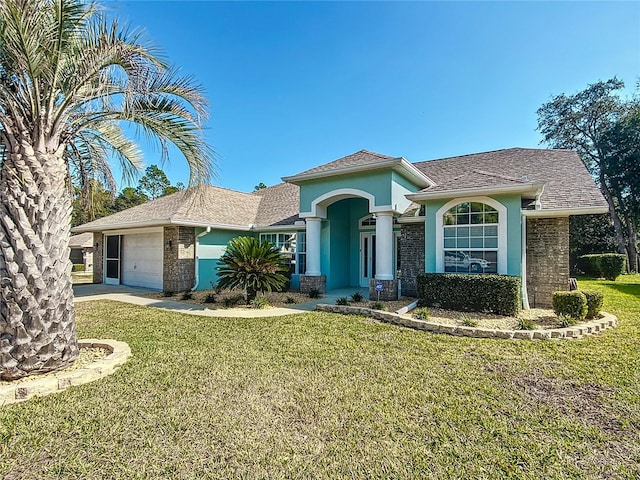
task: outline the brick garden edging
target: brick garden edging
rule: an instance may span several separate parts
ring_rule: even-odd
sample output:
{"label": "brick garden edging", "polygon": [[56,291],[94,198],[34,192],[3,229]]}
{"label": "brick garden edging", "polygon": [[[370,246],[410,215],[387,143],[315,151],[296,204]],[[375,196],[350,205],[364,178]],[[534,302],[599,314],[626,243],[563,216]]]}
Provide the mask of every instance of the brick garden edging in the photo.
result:
{"label": "brick garden edging", "polygon": [[555,340],[564,339],[576,339],[595,334],[616,326],[618,321],[617,317],[605,312],[601,312],[602,317],[572,327],[542,330],[506,330],[441,324],[405,317],[396,313],[389,312],[360,307],[318,304],[316,310],[337,313],[362,315],[385,322],[420,330],[459,336],[464,336],[478,338],[489,338],[535,340],[551,339]]}
{"label": "brick garden edging", "polygon": [[78,341],[79,348],[100,348],[110,352],[103,358],[81,369],[64,371],[45,377],[34,376],[31,380],[9,385],[0,386],[0,407],[9,404],[24,401],[34,396],[43,396],[63,391],[71,386],[80,385],[94,381],[114,373],[118,367],[124,363],[131,355],[130,347],[124,342],[113,340],[86,339]]}

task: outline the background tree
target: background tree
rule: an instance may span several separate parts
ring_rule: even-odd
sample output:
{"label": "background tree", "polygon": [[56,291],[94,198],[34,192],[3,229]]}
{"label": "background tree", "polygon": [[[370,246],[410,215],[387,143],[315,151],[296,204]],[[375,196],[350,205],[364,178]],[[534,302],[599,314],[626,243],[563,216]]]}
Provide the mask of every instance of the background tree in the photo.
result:
{"label": "background tree", "polygon": [[224,254],[220,259],[217,269],[218,273],[218,287],[231,289],[241,287],[246,293],[247,305],[256,297],[257,293],[266,291],[279,290],[285,286],[287,281],[288,264],[278,248],[269,242],[260,242],[256,237],[237,237],[230,241]]}
{"label": "background tree", "polygon": [[609,214],[597,214],[595,215],[578,215],[569,217],[569,235],[570,267],[572,272],[577,273],[578,257],[582,255],[601,253],[615,253],[617,250],[617,243],[614,228]]}
{"label": "background tree", "polygon": [[258,191],[264,189],[268,188],[267,187],[263,182],[261,182],[255,186],[253,191]]}
{"label": "background tree", "polygon": [[609,212],[613,222],[619,252],[627,254],[628,260],[627,264],[631,270],[638,266],[638,250],[636,229],[626,200],[627,196],[621,189],[621,184],[615,181],[608,166],[613,162],[612,140],[618,147],[632,137],[613,136],[615,132],[631,108],[631,101],[622,100],[617,93],[624,87],[623,81],[613,78],[605,82],[601,81],[590,85],[586,89],[571,96],[563,94],[555,96],[538,110],[538,130],[543,134],[543,140],[553,148],[575,149],[597,182],[609,206]]}
{"label": "background tree", "polygon": [[98,181],[94,181],[90,189],[83,190],[78,187],[74,187],[74,197],[72,203],[72,214],[71,225],[74,226],[89,222],[94,220],[111,214],[115,212],[113,193],[107,189]]}
{"label": "background tree", "polygon": [[163,170],[156,165],[151,165],[146,168],[144,176],[141,177],[138,184],[138,191],[153,200],[170,193],[175,193],[178,189],[171,186],[171,183]]}
{"label": "background tree", "polygon": [[113,209],[114,213],[142,204],[148,201],[148,197],[137,189],[132,187],[125,187],[117,196],[114,201],[114,205]]}
{"label": "background tree", "polygon": [[157,140],[163,158],[167,157],[169,144],[175,145],[191,168],[191,184],[209,180],[212,162],[211,153],[202,136],[200,121],[206,110],[201,90],[191,78],[179,77],[137,33],[121,28],[117,21],[108,19],[95,3],[78,0],[3,0],[0,4],[0,139],[2,159],[0,174],[0,378],[10,380],[30,374],[60,369],[73,362],[78,354],[68,249],[72,194],[72,173],[90,167],[95,174],[84,175],[87,180],[109,172],[109,158],[120,162],[124,172],[135,170],[141,163],[141,149],[124,133],[123,124],[132,124],[148,138]]}

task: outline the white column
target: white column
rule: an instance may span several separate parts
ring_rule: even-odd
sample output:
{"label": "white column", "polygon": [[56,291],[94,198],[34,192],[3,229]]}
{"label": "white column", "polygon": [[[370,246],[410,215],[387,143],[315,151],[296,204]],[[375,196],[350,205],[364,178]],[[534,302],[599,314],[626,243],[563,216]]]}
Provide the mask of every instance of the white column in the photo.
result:
{"label": "white column", "polygon": [[395,276],[393,270],[394,245],[393,230],[393,212],[376,212],[377,217],[376,224],[376,279],[381,280],[393,280]]}
{"label": "white column", "polygon": [[321,276],[321,253],[320,249],[321,241],[321,218],[317,217],[309,217],[305,219],[306,223],[306,245],[307,257],[306,276]]}

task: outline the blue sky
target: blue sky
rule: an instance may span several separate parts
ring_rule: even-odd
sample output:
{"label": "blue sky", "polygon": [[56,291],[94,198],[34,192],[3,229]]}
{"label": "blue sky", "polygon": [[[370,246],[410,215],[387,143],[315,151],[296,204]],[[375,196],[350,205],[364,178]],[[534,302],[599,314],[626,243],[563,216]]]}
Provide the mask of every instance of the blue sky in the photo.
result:
{"label": "blue sky", "polygon": [[[629,95],[640,77],[640,2],[248,2],[107,0],[104,6],[133,26],[143,27],[150,38],[184,74],[193,74],[206,90],[211,112],[206,137],[218,154],[218,177],[213,184],[248,192],[260,181],[272,186],[288,176],[363,149],[418,161],[510,147],[539,147],[536,110],[554,94],[573,93],[594,82],[616,76],[626,83]],[[187,166],[177,154],[163,168],[173,182],[188,180]],[[159,163],[155,152],[146,149],[146,164]]]}

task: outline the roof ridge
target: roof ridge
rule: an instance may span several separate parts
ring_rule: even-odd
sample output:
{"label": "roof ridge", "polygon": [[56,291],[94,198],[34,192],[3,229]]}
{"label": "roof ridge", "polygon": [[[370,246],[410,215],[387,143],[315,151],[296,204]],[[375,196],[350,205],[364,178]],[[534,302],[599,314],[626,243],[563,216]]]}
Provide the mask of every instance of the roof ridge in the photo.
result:
{"label": "roof ridge", "polygon": [[529,150],[532,151],[561,151],[570,152],[575,151],[574,149],[546,148],[515,147],[514,147],[508,147],[510,148],[505,148],[486,151],[481,152],[471,153],[460,155],[454,155],[446,157],[440,158],[436,158],[418,161],[413,163],[414,165],[419,164],[446,161],[458,158],[474,157],[474,156],[490,154],[500,152]]}
{"label": "roof ridge", "polygon": [[507,180],[509,180],[522,183],[526,183],[526,181],[521,178],[517,178],[505,175],[498,173],[494,173],[489,171],[477,169],[474,169],[473,172],[488,176],[490,176]]}

